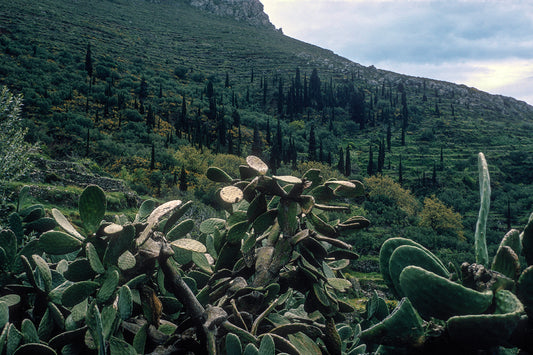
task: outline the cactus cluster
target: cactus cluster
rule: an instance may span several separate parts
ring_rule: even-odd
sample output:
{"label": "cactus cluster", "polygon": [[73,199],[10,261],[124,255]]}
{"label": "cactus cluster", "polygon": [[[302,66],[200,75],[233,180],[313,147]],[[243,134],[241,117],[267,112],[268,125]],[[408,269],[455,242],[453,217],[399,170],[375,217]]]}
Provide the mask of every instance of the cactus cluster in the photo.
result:
{"label": "cactus cluster", "polygon": [[273,354],[277,353],[300,354],[304,353],[357,354],[365,352],[366,346],[360,342],[361,327],[350,322],[354,309],[339,296],[353,287],[340,271],[357,255],[349,244],[338,238],[348,231],[366,227],[370,223],[365,218],[356,216],[341,220],[328,221],[327,211],[348,211],[348,199],[363,195],[363,185],[357,181],[322,181],[319,170],[310,170],[301,178],[290,176],[267,176],[268,168],[258,157],[248,157],[247,164],[240,167],[240,179],[234,179],[218,168],[209,168],[207,174],[210,179],[225,184],[219,190],[220,202],[226,211],[226,218],[204,220],[198,227],[186,214],[192,203],[175,200],[160,205],[151,199],[143,202],[133,222],[124,215],[106,216],[106,196],[102,189],[94,185],[86,187],[79,199],[80,225],[73,225],[57,208],[45,213],[41,205],[23,209],[10,217],[11,228],[0,231],[0,256],[3,288],[0,297],[0,354],[57,353],[71,354],[92,352],[100,354],[181,353]]}
{"label": "cactus cluster", "polygon": [[[490,197],[489,174],[484,156],[481,152],[479,157],[481,196],[481,207],[475,235],[476,264],[463,263],[459,270],[450,265],[450,271],[433,253],[414,241],[403,238],[392,238],[385,241],[380,250],[380,270],[386,283],[401,301],[395,311],[381,322],[363,331],[360,338],[369,344],[379,344],[382,351],[421,353],[429,351],[441,353],[454,352],[474,352],[480,349],[517,348],[530,352],[533,344],[528,335],[533,329],[532,315],[533,261],[528,255],[533,255],[533,213],[523,232],[512,230],[504,236],[489,268],[485,231]],[[525,255],[528,266],[520,273],[519,255]]]}

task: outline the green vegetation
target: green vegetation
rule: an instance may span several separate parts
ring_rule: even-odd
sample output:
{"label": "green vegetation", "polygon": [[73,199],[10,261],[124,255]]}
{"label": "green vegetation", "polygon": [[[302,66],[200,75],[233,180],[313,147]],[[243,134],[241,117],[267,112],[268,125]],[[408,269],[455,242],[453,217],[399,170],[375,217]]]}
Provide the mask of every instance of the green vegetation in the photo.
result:
{"label": "green vegetation", "polygon": [[[476,232],[476,263],[450,264],[449,269],[432,253],[421,245],[406,238],[390,238],[383,244],[380,253],[380,270],[385,281],[401,301],[391,315],[361,333],[361,339],[371,348],[376,346],[378,353],[475,353],[480,350],[501,354],[500,348],[513,348],[510,352],[524,351],[530,352],[533,347],[529,335],[531,331],[531,292],[532,286],[531,267],[533,214],[522,232],[512,229],[502,239],[489,267],[485,234]],[[488,187],[489,171],[483,154],[479,152],[479,174],[482,211],[479,216],[478,225],[485,225],[489,207],[486,200],[491,198]],[[523,269],[519,261],[523,254],[528,265]]]}
{"label": "green vegetation", "polygon": [[[102,0],[98,1],[24,0],[0,3],[0,84],[5,85],[0,102],[0,158],[10,162],[0,166],[0,226],[9,227],[17,238],[2,228],[0,259],[4,261],[4,283],[19,286],[1,291],[9,310],[35,306],[36,318],[25,322],[20,314],[5,321],[10,353],[33,336],[32,321],[40,340],[57,350],[60,344],[51,341],[52,333],[65,340],[82,335],[68,332],[85,327],[80,345],[113,349],[158,345],[154,338],[172,333],[194,301],[177,301],[172,288],[185,289],[182,284],[167,286],[163,280],[169,276],[159,251],[147,251],[147,282],[152,291],[128,284],[130,267],[145,243],[129,243],[147,229],[147,239],[172,246],[179,276],[204,307],[211,301],[204,289],[227,295],[220,305],[233,318],[213,344],[209,328],[201,332],[206,338],[194,339],[201,347],[215,344],[229,353],[247,353],[275,346],[291,354],[288,342],[299,349],[316,350],[307,338],[286,333],[285,322],[313,323],[321,333],[305,328],[305,334],[331,353],[339,353],[334,328],[343,341],[341,351],[365,352],[358,333],[378,323],[375,334],[407,324],[416,329],[409,341],[425,343],[426,325],[419,317],[416,297],[398,303],[398,316],[387,318],[389,305],[378,296],[388,295],[386,270],[380,280],[378,254],[389,237],[408,245],[390,247],[389,256],[397,267],[390,288],[397,291],[412,254],[423,270],[411,269],[404,277],[407,283],[419,276],[434,281],[433,275],[459,275],[459,262],[490,264],[489,255],[501,255],[493,268],[513,279],[512,255],[499,240],[506,231],[526,225],[533,206],[533,138],[533,108],[523,103],[449,83],[410,77],[358,65],[328,51],[284,36],[281,32],[202,12],[182,1]],[[291,310],[296,317],[290,320],[227,308],[248,294],[224,294],[243,278],[270,311]],[[529,309],[520,290],[517,302],[512,294],[494,292],[487,316],[494,317],[494,306],[514,320],[522,302]],[[492,183],[486,180],[479,216],[475,156],[481,150],[491,156]],[[290,261],[276,254],[281,239],[277,231],[256,236],[256,221],[269,227],[275,220],[292,239]],[[269,278],[288,280],[304,272],[311,281],[272,307],[277,283],[282,293],[293,286]],[[140,220],[151,215],[159,204],[173,209],[175,229],[167,229],[159,212],[149,228]],[[350,245],[366,258],[337,263],[329,250]],[[362,311],[347,317],[363,317],[359,327],[343,327],[344,301]],[[100,201],[98,211],[105,205],[105,215],[78,208],[79,195]],[[231,274],[216,265],[222,256],[256,271],[241,275],[228,263]],[[81,307],[57,295],[78,282],[66,295],[84,295]],[[251,154],[268,163],[272,176],[264,175],[265,164],[259,168],[243,158]],[[72,273],[83,268],[94,271],[83,280],[72,279],[68,270],[73,263]],[[123,326],[126,315],[141,315],[146,323]],[[359,286],[339,297],[337,290],[348,287],[344,276]],[[161,298],[163,323],[156,322],[158,304],[146,301]],[[251,327],[266,320],[281,332]],[[465,295],[485,304],[486,295],[464,291]],[[326,214],[316,211],[336,199],[338,204]],[[112,238],[123,240],[119,251],[108,249]],[[108,222],[121,226],[128,232],[106,230]],[[106,190],[103,196],[97,188],[84,189],[91,181]],[[221,182],[243,191],[243,202],[236,189],[221,189]],[[264,285],[253,285],[263,267]],[[359,180],[367,187],[365,199],[360,195]],[[19,302],[9,294],[29,293]],[[368,344],[368,351],[378,347],[374,337]],[[121,303],[122,311],[109,306],[114,300]],[[366,216],[373,224],[359,230],[368,221],[355,216]],[[525,291],[529,273],[521,273]],[[53,332],[46,335],[36,319]],[[67,256],[57,256],[56,243]],[[459,280],[438,280],[446,286]],[[229,235],[231,248],[222,243]],[[303,181],[313,181],[312,191]],[[172,206],[177,199],[188,203]],[[161,333],[152,333],[156,323]]]}
{"label": "green vegetation", "polygon": [[[466,242],[473,243],[476,217],[473,213],[475,190],[471,157],[480,150],[490,154],[497,169],[493,170],[499,184],[493,192],[491,215],[486,233],[489,249],[497,248],[498,236],[505,228],[523,224],[528,216],[519,213],[533,206],[530,181],[533,162],[527,153],[533,149],[530,136],[532,108],[508,98],[495,97],[461,86],[386,72],[352,63],[327,51],[284,36],[278,31],[208,14],[193,8],[181,1],[150,2],[144,1],[107,1],[70,3],[60,0],[3,2],[0,42],[0,82],[24,97],[24,126],[28,128],[27,141],[43,143],[43,154],[58,159],[76,161],[90,159],[107,175],[123,179],[139,194],[171,199],[186,195],[216,207],[212,185],[204,178],[207,166],[241,159],[252,152],[267,161],[276,174],[290,174],[315,161],[329,167],[332,176],[337,167],[341,175],[362,180],[377,173],[397,181],[420,201],[433,195],[445,205],[461,215]],[[401,221],[406,227],[401,231],[392,231],[386,217],[373,218],[373,227],[361,238],[372,253],[377,254],[384,236],[398,233],[415,239],[419,236],[436,242],[431,245],[445,253],[456,246],[446,241],[442,229],[420,226],[418,212]],[[375,211],[372,205],[378,203],[386,210],[394,210],[411,202],[370,198],[362,207],[368,211]]]}
{"label": "green vegetation", "polygon": [[75,226],[56,208],[46,212],[41,205],[27,205],[28,187],[21,188],[16,209],[8,218],[9,228],[0,230],[0,283],[5,293],[0,299],[0,351],[7,354],[40,353],[52,354],[63,353],[132,354],[182,352],[240,354],[244,353],[273,354],[283,351],[292,354],[316,353],[354,354],[363,353],[367,347],[359,342],[360,325],[350,320],[361,317],[352,306],[341,298],[352,295],[352,283],[341,274],[351,260],[358,258],[351,245],[339,239],[349,231],[366,228],[370,222],[361,216],[352,216],[342,221],[328,221],[328,211],[347,210],[346,202],[363,195],[365,190],[359,181],[323,180],[319,170],[311,169],[301,178],[290,176],[267,176],[268,166],[255,156],[249,156],[239,168],[239,178],[233,178],[219,167],[209,167],[206,175],[216,183],[228,185],[218,189],[218,197],[227,213],[225,219],[211,218],[203,220],[198,231],[194,231],[195,223],[184,216],[194,203],[174,200],[159,205],[152,199],[143,202],[133,220],[122,214],[113,216],[106,213],[106,195],[97,185],[88,185],[79,197],[80,226]]}

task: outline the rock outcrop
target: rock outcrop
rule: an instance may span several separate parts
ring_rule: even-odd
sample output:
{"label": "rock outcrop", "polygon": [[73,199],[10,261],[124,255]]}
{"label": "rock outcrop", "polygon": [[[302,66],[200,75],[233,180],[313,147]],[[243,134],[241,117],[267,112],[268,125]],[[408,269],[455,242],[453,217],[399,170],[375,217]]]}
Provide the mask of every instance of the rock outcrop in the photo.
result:
{"label": "rock outcrop", "polygon": [[190,5],[208,12],[221,16],[228,16],[240,21],[244,21],[256,26],[264,26],[274,29],[274,25],[270,21],[268,16],[264,11],[263,4],[258,0],[189,0]]}

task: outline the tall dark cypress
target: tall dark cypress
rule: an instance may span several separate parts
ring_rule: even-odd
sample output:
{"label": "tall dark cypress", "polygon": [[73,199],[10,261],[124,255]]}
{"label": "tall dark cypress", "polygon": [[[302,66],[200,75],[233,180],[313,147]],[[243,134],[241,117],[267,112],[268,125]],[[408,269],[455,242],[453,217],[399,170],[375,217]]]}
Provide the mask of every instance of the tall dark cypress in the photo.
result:
{"label": "tall dark cypress", "polygon": [[182,191],[186,191],[187,189],[187,174],[185,169],[184,166],[182,166],[179,178],[179,190]]}
{"label": "tall dark cypress", "polygon": [[374,173],[374,168],[373,155],[372,146],[369,146],[369,159],[367,169],[367,174],[368,176],[372,176]]}
{"label": "tall dark cypress", "polygon": [[90,43],[88,43],[87,48],[85,60],[85,69],[89,78],[92,78],[93,72],[93,67],[92,58],[91,47]]}
{"label": "tall dark cypress", "polygon": [[344,152],[342,147],[340,147],[339,150],[339,158],[337,166],[337,168],[339,172],[344,174],[345,173],[345,169],[344,164],[345,164],[344,157]]}
{"label": "tall dark cypress", "polygon": [[314,128],[314,125],[311,125],[311,129],[310,130],[308,144],[309,142],[308,155],[308,160],[311,161],[316,161],[316,140]]}
{"label": "tall dark cypress", "polygon": [[345,170],[344,175],[347,177],[351,175],[351,160],[350,147],[349,144],[346,148],[346,153]]}
{"label": "tall dark cypress", "polygon": [[402,161],[402,157],[400,154],[399,160],[398,177],[399,184],[402,185],[403,183],[403,170]]}
{"label": "tall dark cypress", "polygon": [[262,145],[259,132],[256,124],[255,123],[253,133],[253,138],[251,150],[251,154],[257,156],[257,157],[261,157],[262,153]]}
{"label": "tall dark cypress", "polygon": [[269,145],[273,144],[272,143],[271,134],[270,123],[270,119],[267,119],[266,134],[266,140]]}
{"label": "tall dark cypress", "polygon": [[282,79],[279,79],[278,88],[277,108],[278,113],[280,116],[283,112],[283,103],[284,99],[283,88],[283,83]]}
{"label": "tall dark cypress", "polygon": [[154,170],[155,168],[155,145],[152,141],[151,150],[151,155],[150,170]]}

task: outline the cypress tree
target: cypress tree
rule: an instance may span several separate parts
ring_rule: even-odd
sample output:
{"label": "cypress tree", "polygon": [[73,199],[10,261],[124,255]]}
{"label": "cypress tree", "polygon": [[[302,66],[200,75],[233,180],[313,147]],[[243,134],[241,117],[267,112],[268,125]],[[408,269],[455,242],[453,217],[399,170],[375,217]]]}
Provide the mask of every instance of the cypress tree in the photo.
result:
{"label": "cypress tree", "polygon": [[85,60],[85,69],[89,78],[92,78],[93,72],[93,67],[92,58],[91,47],[90,43],[88,43],[87,48]]}
{"label": "cypress tree", "polygon": [[309,135],[309,139],[308,160],[311,161],[316,161],[316,139],[314,129],[314,125],[311,125],[311,127]]}
{"label": "cypress tree", "polygon": [[185,169],[184,166],[182,166],[179,178],[179,190],[182,191],[186,191],[187,189],[187,174]]}
{"label": "cypress tree", "polygon": [[155,168],[155,145],[152,141],[151,150],[151,157],[150,166],[150,170],[154,170]]}
{"label": "cypress tree", "polygon": [[267,119],[266,134],[266,140],[269,145],[271,145],[272,142],[271,137],[270,123],[270,119]]}
{"label": "cypress tree", "polygon": [[344,174],[345,172],[345,168],[344,163],[345,165],[344,156],[344,152],[342,147],[340,147],[339,150],[339,160],[337,166],[337,168],[339,172]]}
{"label": "cypress tree", "polygon": [[226,73],[225,84],[225,88],[229,88],[230,84],[229,83],[229,75],[227,71]]}
{"label": "cypress tree", "polygon": [[279,80],[278,89],[277,110],[279,115],[281,115],[283,111],[283,102],[284,98],[283,89],[283,82],[281,79]]}
{"label": "cypress tree", "polygon": [[262,153],[262,145],[259,132],[256,124],[255,123],[253,133],[253,138],[251,150],[251,154],[257,156],[257,157],[261,157]]}
{"label": "cypress tree", "polygon": [[392,139],[391,127],[390,122],[387,126],[386,140],[387,144],[387,149],[390,153],[391,151],[391,137]]}
{"label": "cypress tree", "polygon": [[403,183],[403,176],[402,161],[402,157],[400,154],[399,160],[398,177],[399,184],[402,185]]}
{"label": "cypress tree", "polygon": [[263,87],[263,106],[266,106],[268,90],[268,83],[265,77]]}
{"label": "cypress tree", "polygon": [[347,177],[351,175],[351,160],[350,147],[349,144],[346,148],[346,153],[345,170],[344,175]]}
{"label": "cypress tree", "polygon": [[90,131],[88,127],[87,131],[86,140],[86,144],[85,157],[88,157],[89,153],[90,136]]}
{"label": "cypress tree", "polygon": [[139,99],[141,103],[141,105],[148,96],[148,85],[145,78],[143,76],[139,87]]}
{"label": "cypress tree", "polygon": [[372,176],[374,174],[374,170],[373,155],[372,146],[369,146],[369,160],[367,168],[367,174],[368,176]]}

